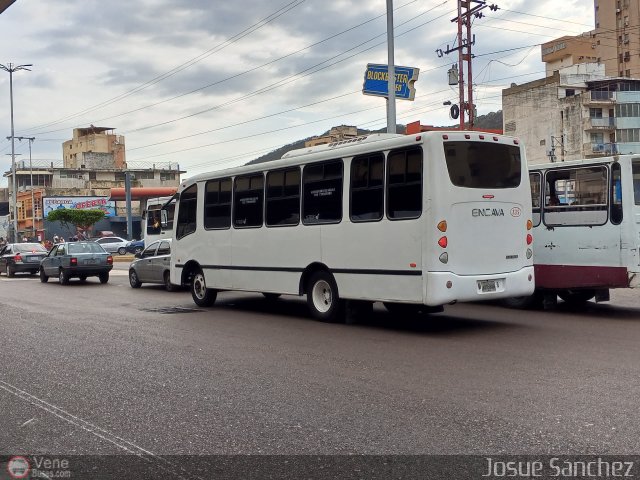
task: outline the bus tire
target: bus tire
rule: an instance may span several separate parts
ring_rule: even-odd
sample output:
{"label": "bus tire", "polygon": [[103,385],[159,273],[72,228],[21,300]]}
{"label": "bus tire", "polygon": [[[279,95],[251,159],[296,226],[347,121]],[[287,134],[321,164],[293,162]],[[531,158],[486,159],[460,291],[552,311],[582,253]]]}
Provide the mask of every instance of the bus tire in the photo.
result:
{"label": "bus tire", "polygon": [[584,290],[562,290],[558,292],[558,296],[566,303],[573,306],[579,306],[584,305],[588,301],[595,297],[595,290],[586,289]]}
{"label": "bus tire", "polygon": [[217,296],[217,291],[207,288],[204,275],[201,269],[194,270],[190,288],[193,300],[199,307],[207,307],[211,306],[215,303]]}
{"label": "bus tire", "polygon": [[543,304],[543,294],[539,291],[535,291],[532,295],[515,297],[508,298],[502,299],[501,303],[505,306],[509,308],[518,309],[538,309],[542,308]]}
{"label": "bus tire", "polygon": [[339,297],[337,285],[332,275],[325,271],[317,271],[311,276],[307,285],[307,303],[312,317],[319,321],[333,323],[341,320],[344,312],[344,303]]}

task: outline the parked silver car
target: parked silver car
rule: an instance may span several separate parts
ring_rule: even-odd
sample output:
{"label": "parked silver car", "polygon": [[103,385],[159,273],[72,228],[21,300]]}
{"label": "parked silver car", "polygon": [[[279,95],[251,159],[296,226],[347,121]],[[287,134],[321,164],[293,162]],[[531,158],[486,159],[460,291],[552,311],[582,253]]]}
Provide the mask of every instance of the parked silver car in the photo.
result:
{"label": "parked silver car", "polygon": [[95,242],[101,245],[107,252],[112,253],[117,253],[123,255],[127,253],[126,247],[129,241],[123,238],[115,236],[110,236],[97,239]]}
{"label": "parked silver car", "polygon": [[139,288],[144,283],[153,283],[164,284],[167,291],[172,291],[179,290],[179,286],[175,285],[170,282],[171,242],[170,238],[153,242],[140,253],[136,255],[137,259],[132,262],[129,269],[129,281],[132,288]]}

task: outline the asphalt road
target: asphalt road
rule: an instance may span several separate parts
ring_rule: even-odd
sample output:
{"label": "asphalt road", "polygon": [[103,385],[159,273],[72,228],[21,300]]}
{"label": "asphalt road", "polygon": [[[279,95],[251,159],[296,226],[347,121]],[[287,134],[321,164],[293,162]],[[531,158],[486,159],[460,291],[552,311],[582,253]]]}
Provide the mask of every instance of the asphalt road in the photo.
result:
{"label": "asphalt road", "polygon": [[155,454],[546,454],[554,453],[619,454],[640,452],[640,302],[636,291],[615,291],[609,304],[590,304],[586,310],[572,310],[562,303],[554,312],[523,312],[486,304],[454,305],[421,321],[396,318],[377,305],[372,316],[356,326],[325,324],[311,320],[302,298],[289,297],[270,303],[257,294],[221,293],[216,308],[197,309],[187,292],[167,293],[159,285],[130,289],[124,264],[118,264],[108,284],[102,285],[95,279],[60,287],[54,280],[42,285],[36,277],[0,278],[0,456],[18,452],[80,454],[136,453]]}

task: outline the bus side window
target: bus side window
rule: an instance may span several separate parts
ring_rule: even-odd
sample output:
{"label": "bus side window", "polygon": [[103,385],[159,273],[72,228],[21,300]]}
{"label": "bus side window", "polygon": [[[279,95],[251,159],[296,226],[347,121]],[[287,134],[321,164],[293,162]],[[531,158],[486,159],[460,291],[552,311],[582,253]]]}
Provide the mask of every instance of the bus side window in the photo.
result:
{"label": "bus side window", "polygon": [[634,159],[632,163],[632,171],[634,194],[634,201],[635,205],[640,205],[640,160]]}
{"label": "bus side window", "polygon": [[196,231],[197,207],[197,184],[194,184],[183,191],[179,198],[179,208],[176,232],[176,239],[180,239]]}
{"label": "bus side window", "polygon": [[263,223],[264,183],[264,177],[262,173],[236,177],[233,204],[233,222],[234,228],[261,227]]}
{"label": "bus side window", "polygon": [[303,169],[303,224],[339,223],[342,219],[343,160],[332,160],[332,161],[308,165]]}
{"label": "bus side window", "polygon": [[610,203],[610,218],[612,223],[616,225],[620,224],[623,219],[622,188],[621,179],[621,167],[619,163],[613,163],[611,167],[611,186],[610,190],[611,194]]}
{"label": "bus side window", "polygon": [[541,221],[541,177],[542,177],[540,172],[533,172],[529,174],[530,182],[531,193],[532,203],[532,221],[534,226],[538,226]]}
{"label": "bus side window", "polygon": [[419,147],[392,151],[389,154],[387,164],[387,216],[391,219],[412,219],[420,217],[422,210],[422,151]]}
{"label": "bus side window", "polygon": [[300,169],[297,167],[290,169],[267,172],[266,204],[266,222],[267,226],[291,226],[299,224],[300,214]]}
{"label": "bus side window", "polygon": [[231,222],[231,178],[224,178],[206,182],[205,189],[204,220],[204,227],[207,229],[225,229],[230,228]]}
{"label": "bus side window", "polygon": [[382,220],[383,215],[383,197],[384,157],[382,153],[376,153],[353,158],[351,164],[351,178],[350,193],[351,197],[350,208],[350,218],[353,222],[372,221]]}
{"label": "bus side window", "polygon": [[[554,226],[604,225],[608,221],[609,200],[607,196],[608,189],[608,169],[604,166],[591,166],[584,167],[550,170],[546,172],[547,188],[545,192],[546,203],[543,218],[545,225]],[[550,204],[556,199],[559,203],[555,207]]]}

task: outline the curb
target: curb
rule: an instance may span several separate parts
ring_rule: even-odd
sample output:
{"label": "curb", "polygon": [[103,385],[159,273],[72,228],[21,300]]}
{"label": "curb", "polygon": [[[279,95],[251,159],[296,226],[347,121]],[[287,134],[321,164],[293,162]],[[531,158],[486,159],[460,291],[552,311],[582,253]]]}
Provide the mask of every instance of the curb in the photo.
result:
{"label": "curb", "polygon": [[117,262],[131,262],[135,259],[134,255],[120,255],[116,253],[111,255],[115,264],[116,261]]}

